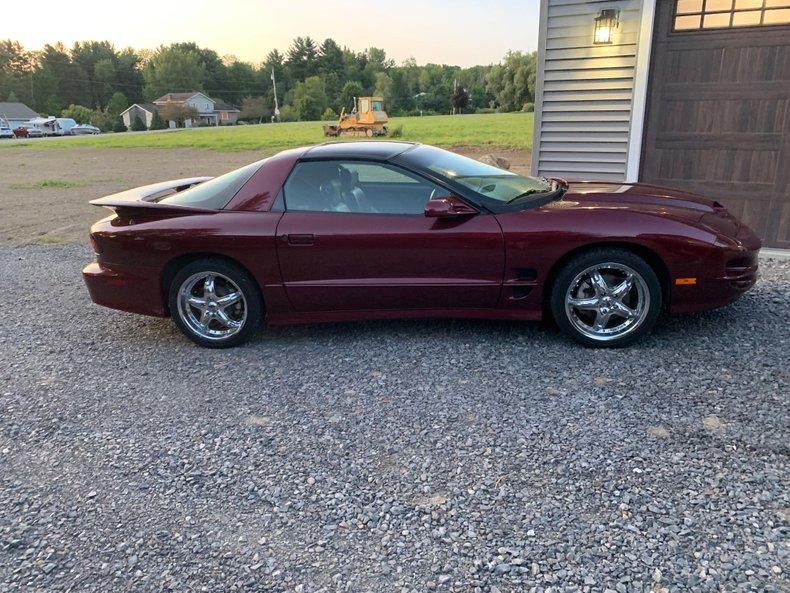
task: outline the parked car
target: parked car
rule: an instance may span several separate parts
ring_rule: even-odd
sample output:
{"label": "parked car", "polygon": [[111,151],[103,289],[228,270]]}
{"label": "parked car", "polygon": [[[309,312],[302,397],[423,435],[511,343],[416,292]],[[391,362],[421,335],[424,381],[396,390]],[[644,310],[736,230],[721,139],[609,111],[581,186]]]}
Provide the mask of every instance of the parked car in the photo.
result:
{"label": "parked car", "polygon": [[101,131],[98,127],[88,124],[80,124],[71,128],[70,133],[72,135],[96,135],[101,133]]}
{"label": "parked car", "polygon": [[145,186],[90,202],[114,210],[114,214],[91,227],[91,240],[97,259],[82,271],[93,301],[109,307],[154,316],[171,316],[188,338],[205,347],[227,347],[246,341],[265,319],[273,324],[413,317],[458,317],[536,320],[550,314],[564,332],[587,346],[624,346],[648,334],[662,311],[685,313],[725,306],[756,284],[760,240],[718,202],[680,191],[646,185],[523,177],[434,147],[407,143],[362,141],[289,150],[213,179],[201,177]]}
{"label": "parked car", "polygon": [[41,137],[44,135],[42,131],[34,126],[27,124],[22,124],[13,130],[13,134],[15,138],[36,138]]}
{"label": "parked car", "polygon": [[0,125],[0,139],[5,138],[13,138],[14,136],[12,129],[9,126],[5,125]]}

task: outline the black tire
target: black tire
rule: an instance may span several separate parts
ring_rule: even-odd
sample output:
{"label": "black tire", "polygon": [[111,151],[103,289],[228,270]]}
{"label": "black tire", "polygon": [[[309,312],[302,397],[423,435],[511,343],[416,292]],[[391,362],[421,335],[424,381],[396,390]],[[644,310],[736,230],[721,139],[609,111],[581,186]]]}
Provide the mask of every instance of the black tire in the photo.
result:
{"label": "black tire", "polygon": [[[630,251],[614,248],[601,248],[582,253],[566,263],[556,276],[551,286],[550,305],[555,322],[564,333],[585,346],[600,348],[617,348],[627,346],[645,337],[653,328],[662,310],[662,288],[655,270],[643,259]],[[584,316],[585,312],[569,312],[566,306],[566,297],[577,277],[594,266],[612,263],[625,266],[641,278],[642,293],[649,295],[649,303],[640,309],[641,313],[632,326],[623,330],[623,335],[593,337],[585,334],[578,326],[584,324],[577,319]],[[589,312],[591,324],[596,313]],[[612,323],[616,324],[620,316],[615,315]],[[633,291],[628,298],[638,298]],[[626,323],[624,318],[620,323]],[[595,333],[592,328],[589,333]]]}
{"label": "black tire", "polygon": [[[168,290],[168,303],[171,316],[178,327],[190,340],[203,347],[218,349],[237,346],[248,340],[262,325],[264,311],[263,302],[259,287],[255,280],[241,267],[226,260],[215,258],[209,258],[190,263],[179,270],[173,279]],[[216,337],[208,338],[198,333],[190,326],[190,322],[179,307],[179,292],[186,281],[202,273],[212,273],[220,277],[224,277],[223,281],[229,280],[236,285],[243,295],[242,307],[245,312],[240,328],[227,337]]]}

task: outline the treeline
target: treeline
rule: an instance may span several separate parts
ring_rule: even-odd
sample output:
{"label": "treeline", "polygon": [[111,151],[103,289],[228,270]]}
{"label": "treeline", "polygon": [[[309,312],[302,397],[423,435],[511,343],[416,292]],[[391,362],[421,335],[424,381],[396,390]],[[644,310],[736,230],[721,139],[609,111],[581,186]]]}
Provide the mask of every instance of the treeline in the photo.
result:
{"label": "treeline", "polygon": [[379,47],[356,52],[327,39],[319,45],[308,37],[297,37],[285,53],[273,49],[259,65],[241,61],[232,56],[219,56],[215,51],[190,43],[176,43],[153,50],[117,49],[107,41],[77,42],[70,49],[59,43],[45,46],[41,51],[29,51],[13,40],[0,41],[0,101],[22,101],[43,115],[78,114],[81,119],[90,118],[103,127],[117,126],[117,115],[131,104],[152,100],[166,93],[196,90],[238,106],[243,119],[267,121],[274,107],[273,71],[275,76],[282,120],[312,120],[333,117],[344,107],[350,110],[355,96],[383,95],[389,114],[397,115],[450,113],[454,110],[464,112],[531,110],[534,99],[536,60],[535,53],[509,52],[499,64],[466,68],[437,64],[417,65],[413,58],[397,66]]}

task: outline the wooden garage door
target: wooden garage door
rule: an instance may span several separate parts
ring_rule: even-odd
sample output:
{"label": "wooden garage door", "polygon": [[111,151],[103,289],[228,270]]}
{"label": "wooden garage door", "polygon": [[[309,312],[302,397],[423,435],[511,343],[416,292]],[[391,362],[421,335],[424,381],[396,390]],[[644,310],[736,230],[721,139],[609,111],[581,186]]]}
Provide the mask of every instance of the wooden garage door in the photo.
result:
{"label": "wooden garage door", "polygon": [[767,246],[790,248],[790,23],[790,4],[790,0],[660,0],[658,4],[655,27],[641,177],[646,182],[682,188],[718,199],[757,232]]}

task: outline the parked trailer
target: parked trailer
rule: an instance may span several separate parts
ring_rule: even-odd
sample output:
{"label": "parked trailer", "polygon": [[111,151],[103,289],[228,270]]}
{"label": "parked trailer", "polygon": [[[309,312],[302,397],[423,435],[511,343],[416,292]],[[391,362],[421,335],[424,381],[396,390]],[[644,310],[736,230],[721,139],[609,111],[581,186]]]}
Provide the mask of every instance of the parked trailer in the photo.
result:
{"label": "parked trailer", "polygon": [[58,136],[71,135],[71,129],[78,125],[75,120],[71,118],[40,117],[32,119],[27,123],[41,130],[45,136]]}

